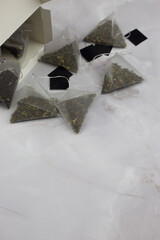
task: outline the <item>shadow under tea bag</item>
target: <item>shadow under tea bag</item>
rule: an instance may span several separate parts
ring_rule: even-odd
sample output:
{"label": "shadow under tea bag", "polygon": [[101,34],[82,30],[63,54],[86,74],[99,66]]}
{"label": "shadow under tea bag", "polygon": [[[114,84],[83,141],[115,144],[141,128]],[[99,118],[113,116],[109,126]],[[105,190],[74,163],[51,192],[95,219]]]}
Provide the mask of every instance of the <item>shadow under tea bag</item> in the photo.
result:
{"label": "shadow under tea bag", "polygon": [[85,42],[91,42],[104,45],[120,48],[125,48],[126,46],[125,39],[115,19],[115,18],[114,14],[112,14],[110,15],[98,24],[99,25],[95,27],[84,39]]}
{"label": "shadow under tea bag", "polygon": [[1,46],[4,48],[5,48],[13,55],[18,59],[24,56],[25,53],[27,48],[28,43],[29,35],[31,31],[31,25],[29,24],[23,24],[17,31],[13,33],[9,39]]}
{"label": "shadow under tea bag", "polygon": [[0,101],[4,103],[7,107],[9,109],[12,102],[13,97],[18,84],[20,73],[20,68],[18,64],[13,63],[9,62],[4,59],[3,58],[0,62]]}
{"label": "shadow under tea bag", "polygon": [[101,93],[103,94],[107,93],[123,88],[142,82],[144,80],[142,76],[138,73],[138,71],[134,69],[134,67],[127,62],[123,57],[118,54],[115,54],[112,58],[107,61],[106,73],[105,75]]}
{"label": "shadow under tea bag", "polygon": [[56,117],[60,114],[58,110],[55,106],[53,101],[43,88],[34,80],[33,79],[32,84],[25,86],[16,93],[15,104],[16,109],[13,113],[10,120],[11,123],[21,122],[26,121],[40,119],[51,118]]}
{"label": "shadow under tea bag", "polygon": [[75,133],[79,133],[85,117],[91,104],[93,101],[96,95],[96,94],[89,92],[80,90],[70,89],[72,90],[68,90],[68,91],[62,99],[56,101],[56,105],[59,111],[64,119],[72,129]]}
{"label": "shadow under tea bag", "polygon": [[73,35],[67,30],[64,30],[61,35],[57,37],[54,41],[50,43],[45,46],[44,53],[40,59],[38,60],[40,61],[51,64],[57,66],[61,66],[72,72],[76,73],[78,70],[79,58],[80,54],[76,37]]}

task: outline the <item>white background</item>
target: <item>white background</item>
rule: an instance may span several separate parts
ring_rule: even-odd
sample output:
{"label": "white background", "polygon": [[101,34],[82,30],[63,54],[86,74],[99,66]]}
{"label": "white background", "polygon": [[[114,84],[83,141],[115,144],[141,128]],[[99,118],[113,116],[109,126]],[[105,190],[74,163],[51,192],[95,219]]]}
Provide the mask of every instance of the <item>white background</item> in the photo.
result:
{"label": "white background", "polygon": [[[136,47],[127,41],[128,47],[125,51],[128,58],[145,77],[145,81],[141,84],[107,95],[98,97],[90,109],[80,133],[76,135],[66,124],[62,118],[34,121],[16,124],[9,124],[10,112],[0,105],[0,239],[5,240],[97,240],[160,240],[160,129],[159,125],[160,119],[160,40],[160,16],[159,12],[160,6],[160,0],[134,0],[128,2],[117,0],[117,3],[110,0],[57,0],[44,5],[52,10],[53,28],[54,38],[67,26],[72,29],[80,39],[101,20],[113,10],[117,10],[116,16],[124,34],[138,27],[149,39]],[[71,84],[82,84],[87,86],[93,83],[101,85],[103,80],[98,66],[106,62],[105,56],[91,64],[83,62],[80,67],[79,73],[71,78]],[[39,62],[32,72],[46,76],[53,68]]]}

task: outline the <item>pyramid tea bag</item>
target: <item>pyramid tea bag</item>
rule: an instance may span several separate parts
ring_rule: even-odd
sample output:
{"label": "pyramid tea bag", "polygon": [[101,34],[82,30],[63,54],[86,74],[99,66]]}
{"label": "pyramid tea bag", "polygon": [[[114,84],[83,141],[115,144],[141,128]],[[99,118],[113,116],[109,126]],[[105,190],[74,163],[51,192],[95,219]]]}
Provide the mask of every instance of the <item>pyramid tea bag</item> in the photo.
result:
{"label": "pyramid tea bag", "polygon": [[141,82],[144,80],[140,74],[121,56],[119,54],[115,54],[115,56],[108,60],[107,63],[107,67],[102,88],[102,94],[108,93],[119,89],[133,85]]}
{"label": "pyramid tea bag", "polygon": [[102,21],[86,36],[85,35],[84,41],[87,42],[91,42],[104,45],[120,48],[125,48],[126,46],[125,40],[121,31],[116,21],[115,22],[114,14],[112,14],[110,15]]}
{"label": "pyramid tea bag", "polygon": [[4,103],[9,109],[12,102],[13,97],[18,84],[20,73],[20,68],[18,64],[13,63],[9,62],[4,59],[0,61],[0,101]]}
{"label": "pyramid tea bag", "polygon": [[54,103],[54,102],[41,86],[34,80],[33,79],[34,84],[33,88],[33,84],[27,85],[25,86],[16,93],[15,104],[15,109],[13,113],[12,114],[10,121],[12,123],[20,122],[32,120],[50,118],[57,117],[59,114],[59,112]]}
{"label": "pyramid tea bag", "polygon": [[[14,113],[12,115],[10,121],[12,123],[27,121],[32,120],[48,118],[52,118],[58,116],[58,111],[56,107],[53,107],[53,103],[52,105],[49,100],[39,97],[35,97],[31,96],[29,97],[28,97],[18,101],[18,106]],[[43,104],[43,108],[38,106],[38,105],[42,106]],[[37,106],[35,106],[36,104]],[[44,109],[45,107],[45,111]]]}
{"label": "pyramid tea bag", "polygon": [[45,46],[44,54],[42,56],[39,60],[43,62],[51,64],[56,66],[60,66],[65,68],[70,71],[76,73],[78,70],[78,66],[79,56],[80,54],[76,38],[75,36],[71,35],[69,31],[67,30],[66,30],[62,32],[63,33],[52,42],[50,43]]}
{"label": "pyramid tea bag", "polygon": [[24,54],[28,44],[29,35],[31,31],[31,26],[28,24],[23,24],[17,31],[13,33],[9,39],[1,46],[6,49],[13,55],[18,59],[24,56]]}
{"label": "pyramid tea bag", "polygon": [[85,117],[91,104],[93,101],[96,95],[96,94],[85,91],[79,90],[80,91],[76,90],[72,89],[71,91],[70,89],[62,99],[57,101],[56,104],[57,107],[62,116],[75,133],[79,133]]}

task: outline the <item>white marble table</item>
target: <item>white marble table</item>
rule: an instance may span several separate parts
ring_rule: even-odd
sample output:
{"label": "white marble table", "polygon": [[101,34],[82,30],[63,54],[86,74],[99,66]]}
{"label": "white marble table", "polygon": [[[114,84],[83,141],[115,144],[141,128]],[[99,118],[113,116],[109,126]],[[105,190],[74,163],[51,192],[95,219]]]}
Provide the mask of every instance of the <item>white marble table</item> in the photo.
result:
{"label": "white marble table", "polygon": [[[133,0],[121,5],[117,13],[117,19],[121,25],[124,33],[137,27],[147,36],[148,40],[136,47],[128,43],[128,51],[137,68],[145,77],[145,81],[141,84],[109,95],[101,96],[94,102],[89,112],[79,135],[75,135],[68,127],[61,118],[27,122],[10,125],[9,120],[10,112],[1,106],[0,113],[0,239],[5,240],[97,240],[160,240],[160,234],[160,101],[160,40],[159,14],[160,4],[159,0]],[[80,39],[92,27],[113,9],[113,2],[104,0],[80,0],[55,0],[45,6],[52,9],[53,15],[53,26],[55,37],[67,25],[75,31]],[[100,83],[101,79],[97,73],[96,63],[92,64],[83,63],[81,67],[79,73],[71,78],[71,84],[80,83],[86,84],[91,82]],[[54,68],[38,63],[33,70],[34,73],[44,75]],[[97,63],[106,59],[98,59]]]}

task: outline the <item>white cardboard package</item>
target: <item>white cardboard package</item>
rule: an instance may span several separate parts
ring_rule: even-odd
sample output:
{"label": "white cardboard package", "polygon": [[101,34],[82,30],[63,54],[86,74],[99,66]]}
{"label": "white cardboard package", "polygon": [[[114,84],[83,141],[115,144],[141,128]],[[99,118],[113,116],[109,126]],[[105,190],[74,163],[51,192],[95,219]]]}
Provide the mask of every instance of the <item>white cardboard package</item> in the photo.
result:
{"label": "white cardboard package", "polygon": [[[28,44],[27,51],[25,59],[21,64],[21,59],[19,60],[23,77],[25,77],[28,72],[33,68],[43,51],[44,45],[52,40],[52,32],[51,15],[50,10],[43,9],[40,5],[51,0],[11,0],[13,1],[7,0],[1,0],[0,7],[0,46],[23,24],[26,22],[32,24],[32,30],[30,35],[30,39]],[[2,52],[2,57],[16,61],[16,59],[10,54]]]}

